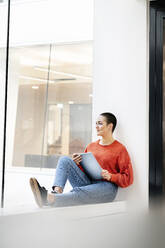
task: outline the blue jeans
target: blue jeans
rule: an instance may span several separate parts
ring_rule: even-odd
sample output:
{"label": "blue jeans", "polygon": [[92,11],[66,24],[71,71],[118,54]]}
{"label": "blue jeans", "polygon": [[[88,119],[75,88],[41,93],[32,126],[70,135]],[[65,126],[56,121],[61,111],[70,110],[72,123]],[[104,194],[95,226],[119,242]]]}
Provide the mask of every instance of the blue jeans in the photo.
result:
{"label": "blue jeans", "polygon": [[103,180],[99,181],[92,180],[82,171],[80,169],[76,164],[71,158],[66,156],[62,156],[59,160],[57,165],[55,177],[54,181],[53,186],[60,186],[63,190],[68,179],[70,183],[73,188],[70,192],[66,193],[59,194],[55,194],[55,202],[52,207],[70,206],[86,204],[92,204],[109,202],[113,201],[117,193],[118,187],[116,184],[109,182]]}

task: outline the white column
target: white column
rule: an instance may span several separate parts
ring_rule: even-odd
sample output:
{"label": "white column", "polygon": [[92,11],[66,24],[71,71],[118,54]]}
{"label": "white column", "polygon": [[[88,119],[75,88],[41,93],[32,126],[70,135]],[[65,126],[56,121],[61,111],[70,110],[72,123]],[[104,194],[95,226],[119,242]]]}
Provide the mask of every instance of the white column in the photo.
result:
{"label": "white column", "polygon": [[[93,130],[95,126],[95,118],[99,113],[107,111],[112,112],[117,116],[118,123],[115,135],[117,139],[126,145],[132,159],[134,174],[134,184],[126,189],[120,189],[120,192],[125,194],[126,198],[134,203],[135,207],[142,208],[148,207],[148,161],[148,132],[149,98],[148,100],[149,84],[147,78],[148,71],[147,42],[147,1],[143,0],[139,1],[135,0],[110,0],[95,0],[94,38],[94,62],[93,105]],[[93,132],[93,140],[97,137]]]}

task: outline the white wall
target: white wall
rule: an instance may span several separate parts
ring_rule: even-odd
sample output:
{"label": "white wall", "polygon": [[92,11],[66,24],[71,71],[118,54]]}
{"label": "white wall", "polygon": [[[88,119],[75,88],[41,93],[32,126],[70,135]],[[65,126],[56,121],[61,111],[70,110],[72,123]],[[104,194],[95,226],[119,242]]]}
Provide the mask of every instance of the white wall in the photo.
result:
{"label": "white wall", "polygon": [[[126,189],[120,189],[120,198],[126,198],[139,207],[146,208],[148,203],[148,90],[148,81],[146,76],[148,72],[147,55],[147,4],[145,0],[110,0],[95,0],[94,31],[94,89],[93,128],[95,128],[95,119],[99,113],[109,111],[115,114],[118,120],[118,124],[115,136],[120,141],[127,147],[132,160],[134,172],[134,184]],[[96,138],[95,132],[92,139]]]}

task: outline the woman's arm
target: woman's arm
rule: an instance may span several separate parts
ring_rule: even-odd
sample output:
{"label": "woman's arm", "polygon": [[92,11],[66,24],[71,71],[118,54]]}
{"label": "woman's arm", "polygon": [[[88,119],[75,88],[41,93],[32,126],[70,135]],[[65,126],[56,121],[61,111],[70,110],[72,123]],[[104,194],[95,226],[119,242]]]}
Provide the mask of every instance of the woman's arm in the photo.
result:
{"label": "woman's arm", "polygon": [[118,159],[117,164],[119,171],[119,172],[115,174],[111,174],[111,176],[110,181],[117,184],[119,186],[125,188],[123,187],[127,187],[133,183],[133,173],[132,164],[128,153],[125,147],[124,147],[120,153]]}

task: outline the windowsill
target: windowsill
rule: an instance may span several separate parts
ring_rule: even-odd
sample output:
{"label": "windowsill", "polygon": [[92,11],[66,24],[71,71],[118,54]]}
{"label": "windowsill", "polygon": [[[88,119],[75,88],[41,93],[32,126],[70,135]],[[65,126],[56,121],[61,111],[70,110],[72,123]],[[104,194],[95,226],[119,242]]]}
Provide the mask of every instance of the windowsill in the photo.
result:
{"label": "windowsill", "polygon": [[18,167],[12,166],[14,167],[10,167],[6,168],[6,172],[13,173],[17,173],[32,174],[47,175],[54,175],[55,167],[54,169],[46,168],[41,168],[25,167]]}
{"label": "windowsill", "polygon": [[124,214],[127,212],[126,209],[126,202],[124,201],[118,201],[116,202],[104,203],[88,205],[84,205],[68,207],[50,208],[41,209],[35,206],[36,205],[26,206],[22,206],[15,208],[9,209],[0,209],[0,216],[4,216],[2,217],[9,216],[22,215],[40,213],[46,212],[47,214],[52,213],[58,218],[65,220],[65,219],[74,220],[85,219],[102,217],[119,214]]}
{"label": "windowsill", "polygon": [[[34,198],[29,185],[29,177],[36,177],[42,185],[44,185],[49,191],[54,174],[54,169],[51,171],[48,169],[41,171],[34,169],[32,172],[31,168],[15,168],[7,169],[6,174],[5,200],[5,208],[0,210],[0,216],[9,216],[29,214],[33,214],[37,213],[42,214],[43,212],[52,213],[58,217],[60,216],[65,219],[80,219],[93,218],[107,216],[117,214],[122,214],[127,212],[126,201],[118,200],[116,199],[114,202],[89,205],[82,205],[74,207],[68,207],[50,208],[42,209],[38,208],[34,200]],[[71,186],[67,181],[65,188],[65,192],[69,191]]]}

